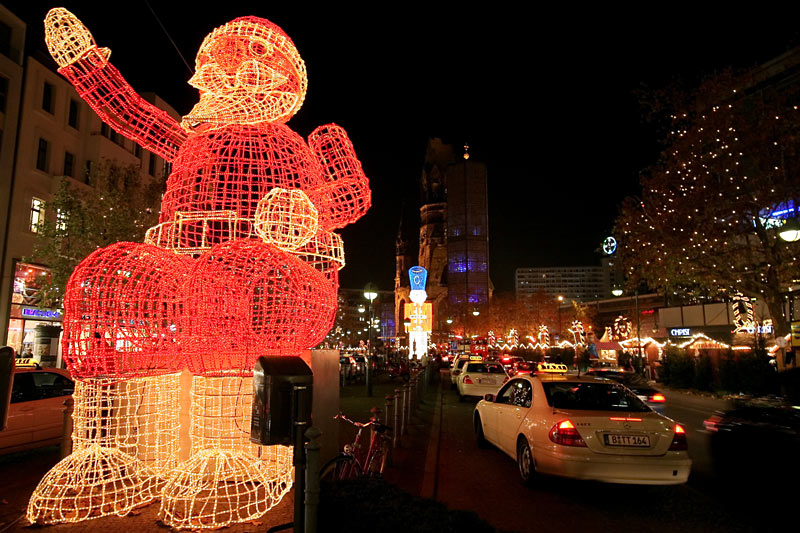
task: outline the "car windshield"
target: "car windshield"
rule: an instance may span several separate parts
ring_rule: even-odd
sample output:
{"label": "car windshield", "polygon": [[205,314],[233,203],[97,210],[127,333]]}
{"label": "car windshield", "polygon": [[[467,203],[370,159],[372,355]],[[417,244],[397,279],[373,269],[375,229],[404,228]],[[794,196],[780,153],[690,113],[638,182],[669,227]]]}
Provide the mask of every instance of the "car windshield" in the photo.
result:
{"label": "car windshield", "polygon": [[483,373],[487,373],[498,374],[505,373],[501,365],[496,364],[474,363],[470,363],[467,367],[466,372]]}
{"label": "car windshield", "polygon": [[625,375],[620,382],[626,386],[630,388],[636,387],[639,388],[652,388],[646,379],[640,375],[637,374]]}
{"label": "car windshield", "polygon": [[652,410],[629,390],[615,383],[571,382],[547,382],[543,385],[548,404],[554,408],[576,410],[618,411],[635,412],[646,412]]}

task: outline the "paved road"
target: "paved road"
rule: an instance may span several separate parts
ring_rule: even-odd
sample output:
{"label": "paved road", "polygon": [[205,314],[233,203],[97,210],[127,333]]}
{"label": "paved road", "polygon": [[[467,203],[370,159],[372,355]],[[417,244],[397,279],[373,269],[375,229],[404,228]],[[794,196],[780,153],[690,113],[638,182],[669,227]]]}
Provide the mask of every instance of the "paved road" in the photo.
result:
{"label": "paved road", "polygon": [[[716,495],[712,485],[691,483],[685,485],[661,487],[615,485],[542,477],[534,488],[526,488],[520,484],[515,461],[495,448],[481,450],[475,444],[472,428],[472,416],[475,402],[459,403],[456,393],[450,389],[448,376],[443,373],[441,401],[441,434],[439,460],[433,495],[451,508],[472,510],[502,531],[565,531],[583,528],[623,531],[750,531],[763,530],[764,523],[758,524],[757,513],[734,505]],[[690,428],[691,445],[701,446],[706,436],[698,431],[707,415],[704,410],[713,405],[688,399],[677,399],[669,396],[670,406],[669,414]],[[699,449],[694,454],[702,465],[701,470],[708,470],[707,453]]]}

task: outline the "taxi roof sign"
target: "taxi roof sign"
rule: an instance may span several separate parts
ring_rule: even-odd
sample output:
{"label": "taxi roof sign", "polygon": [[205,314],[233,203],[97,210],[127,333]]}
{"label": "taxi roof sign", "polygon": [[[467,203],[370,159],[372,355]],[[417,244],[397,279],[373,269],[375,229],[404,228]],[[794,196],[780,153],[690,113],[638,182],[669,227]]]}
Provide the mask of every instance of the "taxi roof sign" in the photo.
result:
{"label": "taxi roof sign", "polygon": [[470,355],[469,358],[470,361],[483,361],[484,359],[484,357],[480,355]]}
{"label": "taxi roof sign", "polygon": [[542,362],[538,364],[538,372],[545,373],[564,374],[568,372],[568,368],[565,364],[557,363],[552,363]]}
{"label": "taxi roof sign", "polygon": [[16,358],[15,361],[15,366],[18,368],[32,368],[39,369],[41,368],[39,364],[35,359],[31,358]]}

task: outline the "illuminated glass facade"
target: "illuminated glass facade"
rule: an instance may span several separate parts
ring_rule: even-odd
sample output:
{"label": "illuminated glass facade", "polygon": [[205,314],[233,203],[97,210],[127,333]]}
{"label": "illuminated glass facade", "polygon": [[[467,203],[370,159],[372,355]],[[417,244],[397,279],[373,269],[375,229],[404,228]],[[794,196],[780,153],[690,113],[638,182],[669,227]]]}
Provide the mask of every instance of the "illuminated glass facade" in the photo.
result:
{"label": "illuminated glass facade", "polygon": [[447,194],[447,242],[448,270],[447,274],[448,300],[451,307],[473,306],[478,307],[488,303],[489,293],[488,218],[487,191],[487,172],[485,164],[464,160],[450,166],[446,172]]}

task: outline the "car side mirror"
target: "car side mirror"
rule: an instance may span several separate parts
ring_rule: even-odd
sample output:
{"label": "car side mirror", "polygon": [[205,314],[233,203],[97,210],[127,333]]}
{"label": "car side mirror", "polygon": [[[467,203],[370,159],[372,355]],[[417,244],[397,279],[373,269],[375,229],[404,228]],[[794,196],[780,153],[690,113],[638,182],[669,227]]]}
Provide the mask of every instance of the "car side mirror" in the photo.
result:
{"label": "car side mirror", "polygon": [[490,393],[488,393],[484,395],[484,400],[488,402],[494,402],[495,400],[495,395]]}

